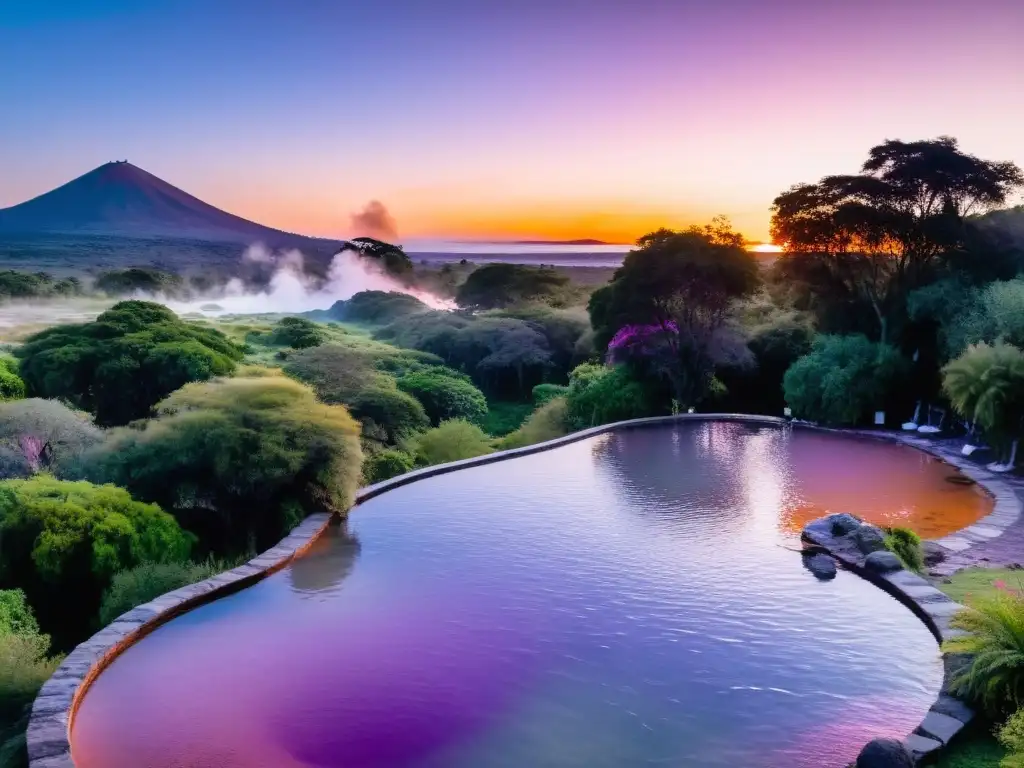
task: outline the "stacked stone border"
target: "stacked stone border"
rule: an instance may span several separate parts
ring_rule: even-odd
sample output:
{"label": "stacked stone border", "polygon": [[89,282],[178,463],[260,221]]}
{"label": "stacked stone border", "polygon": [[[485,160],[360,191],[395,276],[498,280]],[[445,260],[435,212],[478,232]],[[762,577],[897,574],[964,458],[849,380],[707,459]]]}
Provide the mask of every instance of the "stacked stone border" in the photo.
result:
{"label": "stacked stone border", "polygon": [[[169,592],[126,613],[75,648],[43,686],[34,702],[26,735],[30,768],[75,768],[71,755],[70,736],[75,712],[92,682],[125,650],[162,625],[188,611],[248,587],[287,566],[296,557],[304,553],[330,524],[333,517],[326,513],[311,514],[276,545],[245,564],[201,582]],[[361,489],[355,496],[357,505],[392,489],[427,478],[463,469],[528,455],[615,431],[689,421],[719,421],[786,426],[788,420],[776,417],[738,414],[680,414],[617,422],[583,430],[550,441],[417,470]],[[1020,504],[1008,488],[992,488],[996,483],[972,475],[970,467],[961,469],[996,496],[996,510],[981,522],[986,526],[972,534],[965,547],[958,541],[942,543],[950,551],[964,552],[976,536],[992,539],[1020,516]],[[906,592],[899,590],[893,593],[919,615],[941,642],[943,637],[936,623]],[[1003,508],[1004,515],[997,516],[1003,494],[1008,493],[1017,509]],[[928,447],[903,440],[912,446],[928,451]],[[892,588],[867,577],[892,593]],[[848,567],[864,575],[852,562]],[[932,713],[945,715],[934,707]],[[864,433],[877,438],[879,433]],[[1010,498],[1001,503],[1009,506]],[[943,701],[944,692],[936,705]]]}

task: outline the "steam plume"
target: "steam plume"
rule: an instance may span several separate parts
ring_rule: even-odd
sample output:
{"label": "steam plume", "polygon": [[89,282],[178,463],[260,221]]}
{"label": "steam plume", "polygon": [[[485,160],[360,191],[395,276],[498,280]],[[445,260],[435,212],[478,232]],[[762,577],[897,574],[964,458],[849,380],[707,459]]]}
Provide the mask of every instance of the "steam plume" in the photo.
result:
{"label": "steam plume", "polygon": [[383,203],[377,200],[371,200],[364,207],[362,211],[350,215],[350,222],[354,236],[372,237],[377,239],[393,241],[397,239],[398,235],[396,222]]}

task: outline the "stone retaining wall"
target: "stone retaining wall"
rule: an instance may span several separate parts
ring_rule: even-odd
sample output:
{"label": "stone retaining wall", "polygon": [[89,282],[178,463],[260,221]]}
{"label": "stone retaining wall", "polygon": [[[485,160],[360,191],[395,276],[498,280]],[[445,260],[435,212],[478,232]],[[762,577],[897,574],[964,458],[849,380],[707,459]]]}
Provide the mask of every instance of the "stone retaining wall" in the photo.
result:
{"label": "stone retaining wall", "polygon": [[[40,691],[34,703],[26,736],[30,768],[75,768],[70,753],[70,731],[74,713],[90,684],[121,652],[164,623],[196,607],[245,588],[286,566],[291,560],[305,551],[330,523],[330,514],[312,514],[274,547],[241,566],[204,581],[170,592],[125,614],[74,649]],[[387,491],[423,479],[467,468],[528,455],[614,431],[688,421],[726,421],[785,426],[787,420],[775,417],[737,414],[683,414],[618,422],[583,430],[546,442],[421,469],[361,489],[356,496],[356,505]],[[1020,505],[1012,491],[998,488],[996,482],[980,476],[980,470],[967,466],[961,470],[990,490],[996,498],[996,507],[986,519],[939,542],[951,552],[963,552],[975,538],[996,536],[1020,516]],[[940,626],[922,606],[930,602],[921,585],[909,582],[884,588],[900,590],[898,596],[918,613],[941,642]],[[936,707],[919,729],[938,736],[946,733],[940,716],[956,717]],[[922,604],[908,595],[921,593]],[[949,705],[949,712],[963,712]],[[921,579],[922,584],[942,595]],[[957,550],[963,540],[968,545]],[[942,694],[937,705],[945,700]]]}

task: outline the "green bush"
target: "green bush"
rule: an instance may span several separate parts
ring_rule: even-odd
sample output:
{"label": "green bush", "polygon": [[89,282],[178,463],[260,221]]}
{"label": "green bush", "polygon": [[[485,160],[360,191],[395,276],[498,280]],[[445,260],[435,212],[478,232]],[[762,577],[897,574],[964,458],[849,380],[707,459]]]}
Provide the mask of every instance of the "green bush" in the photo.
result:
{"label": "green bush", "polygon": [[117,304],[89,324],[55,326],[31,337],[16,351],[21,361],[21,374],[31,395],[68,401],[81,408],[95,413],[100,426],[121,425],[149,415],[154,405],[167,395],[187,383],[231,373],[244,353],[220,332],[211,328],[184,322],[164,306],[148,302],[126,301]]}
{"label": "green bush", "polygon": [[275,345],[291,347],[295,349],[301,349],[319,346],[327,341],[329,337],[324,327],[317,323],[299,317],[285,317],[279,321],[272,332],[268,335],[270,342]]}
{"label": "green bush", "polygon": [[533,413],[519,429],[505,437],[500,444],[501,449],[517,448],[561,437],[568,433],[568,405],[566,397],[559,397],[547,401],[539,407]]}
{"label": "green bush", "polygon": [[60,477],[79,475],[83,454],[102,440],[102,432],[93,423],[88,414],[74,411],[58,401],[33,398],[0,404],[0,479],[27,477],[42,469]]}
{"label": "green bush", "polygon": [[349,322],[376,325],[387,324],[401,317],[429,311],[428,307],[418,299],[406,293],[369,290],[356,293],[350,299],[337,302],[324,313],[329,319]]}
{"label": "green bush", "polygon": [[32,611],[26,600],[24,592],[19,589],[0,590],[0,635],[11,634],[39,634],[38,624]]}
{"label": "green bush", "polygon": [[1004,446],[1021,433],[1021,425],[1024,418],[1024,351],[1009,344],[1001,343],[990,346],[983,342],[971,346],[943,369],[943,390],[956,410],[966,418],[977,422],[996,445]]}
{"label": "green bush", "polygon": [[81,285],[78,278],[66,278],[58,280],[44,272],[29,273],[12,270],[1,270],[0,275],[0,300],[12,298],[33,298],[77,295],[81,293]]}
{"label": "green bush", "polygon": [[470,458],[490,453],[494,450],[491,439],[478,426],[463,419],[453,419],[441,423],[438,427],[429,430],[416,436],[409,442],[418,465],[432,465]]}
{"label": "green bush", "polygon": [[420,400],[393,386],[378,386],[362,391],[353,398],[350,407],[352,415],[361,421],[369,420],[384,431],[386,441],[392,444],[398,443],[401,439],[430,426],[430,421]]}
{"label": "green bush", "polygon": [[516,318],[487,315],[468,316],[464,314],[436,311],[400,319],[376,332],[375,337],[401,347],[431,353],[441,358],[445,365],[466,372],[478,387],[497,398],[519,400],[528,398],[533,386],[547,380],[556,368],[556,356],[543,332],[533,323]]}
{"label": "green bush", "polygon": [[0,588],[21,588],[38,613],[43,630],[53,635],[61,646],[87,631],[98,607],[101,594],[116,572],[145,561],[178,561],[187,559],[193,540],[158,506],[135,501],[126,490],[110,485],[97,486],[87,482],[61,481],[47,475],[39,475],[27,480],[0,481]]}
{"label": "green bush", "polygon": [[363,466],[363,477],[365,483],[372,484],[383,481],[410,471],[414,468],[414,458],[405,451],[394,449],[386,449],[366,456]]}
{"label": "green bush", "polygon": [[916,533],[909,529],[901,527],[891,527],[886,530],[885,544],[888,549],[899,557],[905,568],[918,573],[922,571],[924,566],[924,556],[921,539]]}
{"label": "green bush", "polygon": [[147,267],[133,267],[128,269],[108,271],[101,274],[96,280],[94,286],[98,290],[112,296],[123,296],[133,294],[137,292],[156,294],[160,293],[172,296],[181,294],[184,284],[183,279],[178,275]]}
{"label": "green bush", "polygon": [[442,367],[407,374],[398,380],[398,387],[403,391],[413,396],[422,404],[432,424],[436,426],[445,420],[462,418],[469,421],[478,422],[486,416],[488,407],[484,394],[471,383],[457,376],[449,375]]}
{"label": "green bush", "polygon": [[0,355],[0,401],[22,400],[26,394],[26,387],[24,382],[18,374],[18,364],[17,360],[6,355]]}
{"label": "green bush", "polygon": [[260,374],[189,384],[159,404],[157,417],[134,428],[114,429],[109,440],[94,454],[94,470],[99,476],[126,486],[141,498],[158,502],[174,514],[184,527],[198,534],[205,552],[232,555],[270,546],[307,514],[316,511],[342,512],[350,506],[359,483],[362,458],[358,426],[345,408],[319,403],[311,389],[274,371],[264,370]]}
{"label": "green bush", "polygon": [[49,656],[49,641],[45,636],[31,633],[17,634],[0,634],[0,768],[27,768],[28,758],[25,741],[25,733],[32,704],[42,686],[56,670],[63,658]]}
{"label": "green bush", "polygon": [[798,418],[836,425],[855,425],[867,421],[875,410],[883,410],[899,390],[908,373],[907,362],[894,347],[870,341],[863,335],[836,336],[822,335],[815,339],[811,353],[799,359],[786,371],[783,381],[786,400]]}
{"label": "green bush", "polygon": [[459,306],[476,310],[502,308],[526,302],[549,300],[558,295],[569,283],[569,279],[549,267],[538,267],[506,263],[485,264],[473,271],[459,288],[456,295],[456,301]]}
{"label": "green bush", "polygon": [[553,399],[566,396],[569,388],[561,385],[544,383],[534,387],[532,393],[532,397],[534,405],[541,406]]}
{"label": "green bush", "polygon": [[618,421],[651,415],[652,411],[648,395],[642,383],[634,379],[628,368],[624,365],[608,366],[587,363],[579,366],[572,372],[566,397],[567,403],[567,422],[570,429],[576,430]]}
{"label": "green bush", "polygon": [[951,624],[954,628],[965,630],[967,634],[947,641],[942,645],[945,652],[967,654],[970,658],[965,667],[954,675],[950,684],[950,691],[955,695],[961,695],[980,705],[994,721],[1018,709],[1024,704],[1024,596],[1016,592],[1004,591],[972,601],[971,605],[953,617]]}
{"label": "green bush", "polygon": [[533,411],[533,405],[528,402],[514,402],[499,400],[488,402],[488,411],[484,418],[476,423],[488,434],[495,437],[501,437],[507,435],[516,430],[521,426]]}
{"label": "green bush", "polygon": [[1018,709],[998,731],[998,738],[1000,742],[1010,753],[1000,762],[1000,768],[1024,768],[1024,709]]}
{"label": "green bush", "polygon": [[209,559],[203,562],[168,562],[164,563],[146,562],[115,574],[103,595],[99,611],[99,626],[106,626],[125,613],[166,593],[187,585],[199,582],[217,575],[242,563],[238,561],[221,561]]}

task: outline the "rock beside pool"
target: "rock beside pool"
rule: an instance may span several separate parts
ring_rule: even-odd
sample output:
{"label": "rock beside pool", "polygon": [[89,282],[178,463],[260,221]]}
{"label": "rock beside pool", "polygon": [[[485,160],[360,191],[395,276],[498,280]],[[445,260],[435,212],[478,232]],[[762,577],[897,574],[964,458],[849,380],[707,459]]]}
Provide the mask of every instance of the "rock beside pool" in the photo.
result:
{"label": "rock beside pool", "polygon": [[885,534],[881,529],[876,526],[864,524],[857,529],[851,534],[857,547],[863,554],[868,555],[872,553],[886,550],[885,539]]}
{"label": "rock beside pool", "polygon": [[855,768],[914,768],[915,762],[912,755],[900,741],[892,739],[875,739],[868,743],[861,751],[856,761]]}
{"label": "rock beside pool", "polygon": [[947,550],[936,542],[930,541],[922,541],[923,559],[925,566],[931,567],[941,563],[947,558]]}
{"label": "rock beside pool", "polygon": [[823,553],[819,553],[811,555],[804,555],[803,560],[804,566],[818,578],[822,580],[829,580],[835,578],[837,571],[837,567],[833,558]]}
{"label": "rock beside pool", "polygon": [[827,516],[823,519],[833,536],[842,536],[853,532],[861,527],[862,523],[858,518],[851,514],[847,513],[835,513]]}
{"label": "rock beside pool", "polygon": [[887,573],[897,571],[903,568],[902,562],[894,553],[886,551],[876,551],[868,555],[864,562],[864,566],[866,570],[876,573]]}

